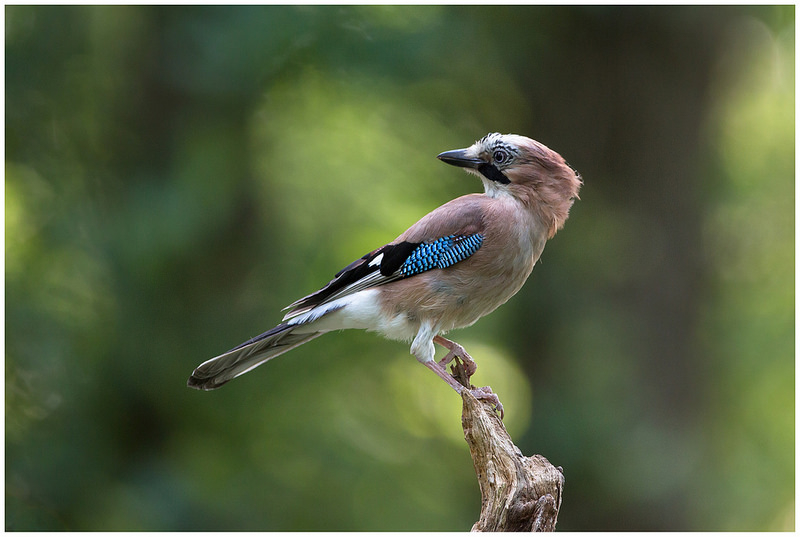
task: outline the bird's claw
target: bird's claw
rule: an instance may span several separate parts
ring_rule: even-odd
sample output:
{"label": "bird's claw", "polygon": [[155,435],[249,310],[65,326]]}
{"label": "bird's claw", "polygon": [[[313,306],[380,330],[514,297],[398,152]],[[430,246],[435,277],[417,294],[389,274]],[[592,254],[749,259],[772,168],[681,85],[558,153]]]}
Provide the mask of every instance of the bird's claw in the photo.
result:
{"label": "bird's claw", "polygon": [[477,370],[477,366],[475,362],[461,345],[453,341],[445,340],[442,337],[442,340],[447,342],[448,348],[448,352],[445,356],[439,363],[445,368],[451,361],[456,360],[456,366],[459,360],[463,363],[463,369],[469,379]]}
{"label": "bird's claw", "polygon": [[488,385],[483,387],[470,389],[470,392],[476,399],[487,402],[493,406],[493,411],[498,412],[501,420],[504,418],[504,408],[498,397]]}

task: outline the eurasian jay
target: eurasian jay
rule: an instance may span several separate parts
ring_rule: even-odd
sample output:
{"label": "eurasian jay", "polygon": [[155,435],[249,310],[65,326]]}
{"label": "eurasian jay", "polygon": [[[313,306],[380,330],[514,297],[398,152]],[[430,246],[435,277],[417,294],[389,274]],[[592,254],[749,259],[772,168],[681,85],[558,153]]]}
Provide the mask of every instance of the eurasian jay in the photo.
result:
{"label": "eurasian jay", "polygon": [[[441,153],[437,158],[480,177],[486,192],[463,195],[430,212],[393,241],[369,253],[342,269],[320,290],[290,304],[281,324],[198,366],[188,380],[188,387],[210,391],[270,360],[329,331],[348,329],[364,329],[377,332],[390,339],[411,341],[410,353],[460,393],[466,388],[447,372],[446,365],[453,359],[461,359],[469,377],[476,369],[473,361],[460,345],[441,336],[447,331],[472,325],[516,294],[530,274],[546,243],[564,224],[582,183],[579,175],[557,153],[538,142],[520,135],[490,133],[468,148]],[[473,393],[480,398],[500,403],[490,390],[474,388]],[[441,361],[435,361],[435,342],[449,351]]]}

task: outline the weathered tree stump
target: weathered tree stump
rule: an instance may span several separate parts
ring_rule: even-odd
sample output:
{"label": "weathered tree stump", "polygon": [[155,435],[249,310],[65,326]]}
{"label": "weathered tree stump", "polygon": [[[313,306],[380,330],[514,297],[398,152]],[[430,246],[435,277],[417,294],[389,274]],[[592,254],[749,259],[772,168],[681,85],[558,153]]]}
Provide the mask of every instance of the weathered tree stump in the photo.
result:
{"label": "weathered tree stump", "polygon": [[472,531],[554,531],[561,503],[564,478],[561,468],[554,467],[544,456],[536,455],[527,458],[512,441],[503,423],[490,404],[477,400],[467,389],[463,394],[462,426],[478,478],[482,500],[480,519],[472,526]]}

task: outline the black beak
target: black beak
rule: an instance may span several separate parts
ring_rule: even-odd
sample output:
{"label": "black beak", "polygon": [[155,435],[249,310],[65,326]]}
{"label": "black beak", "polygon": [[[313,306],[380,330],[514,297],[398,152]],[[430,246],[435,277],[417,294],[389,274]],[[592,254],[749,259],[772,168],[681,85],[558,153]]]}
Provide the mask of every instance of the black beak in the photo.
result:
{"label": "black beak", "polygon": [[459,167],[475,169],[488,179],[501,184],[509,184],[510,180],[494,165],[481,159],[468,157],[466,148],[457,150],[447,151],[438,155],[437,158],[446,163]]}
{"label": "black beak", "polygon": [[437,156],[438,159],[444,162],[455,166],[476,169],[483,164],[487,163],[480,159],[467,157],[467,149],[460,149],[458,150],[454,150],[443,152]]}

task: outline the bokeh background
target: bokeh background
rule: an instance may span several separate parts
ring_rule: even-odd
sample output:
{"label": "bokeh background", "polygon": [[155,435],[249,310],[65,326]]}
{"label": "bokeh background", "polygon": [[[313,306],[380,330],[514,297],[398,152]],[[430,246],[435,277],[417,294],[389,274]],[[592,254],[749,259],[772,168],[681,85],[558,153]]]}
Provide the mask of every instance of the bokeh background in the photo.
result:
{"label": "bokeh background", "polygon": [[492,385],[506,405],[508,429],[525,454],[542,453],[567,476],[559,530],[793,530],[795,525],[794,204],[795,7],[294,6],[200,7],[7,6],[5,12],[5,528],[12,530],[468,530],[479,515],[479,490],[460,425],[460,398],[408,354],[408,346],[361,332],[327,335],[211,393],[188,390],[184,382],[195,365],[275,325],[282,307],[326,283],[339,268],[393,238],[428,211],[459,195],[481,190],[477,180],[434,159],[440,151],[467,146],[489,131],[524,133],[559,151],[586,182],[566,227],[549,243],[528,284],[509,303],[471,328],[453,333],[480,364],[474,383]]}

